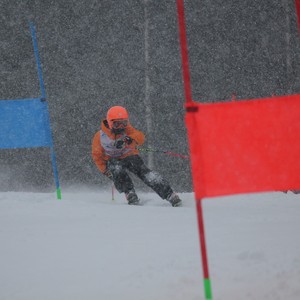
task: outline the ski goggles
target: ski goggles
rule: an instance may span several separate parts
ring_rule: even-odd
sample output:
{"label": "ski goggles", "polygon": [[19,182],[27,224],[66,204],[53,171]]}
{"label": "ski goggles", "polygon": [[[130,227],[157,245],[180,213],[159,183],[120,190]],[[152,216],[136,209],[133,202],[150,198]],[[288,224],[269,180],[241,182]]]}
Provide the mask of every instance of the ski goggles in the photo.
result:
{"label": "ski goggles", "polygon": [[128,123],[128,120],[113,120],[112,122],[113,128],[117,129],[119,128],[123,128],[127,127]]}

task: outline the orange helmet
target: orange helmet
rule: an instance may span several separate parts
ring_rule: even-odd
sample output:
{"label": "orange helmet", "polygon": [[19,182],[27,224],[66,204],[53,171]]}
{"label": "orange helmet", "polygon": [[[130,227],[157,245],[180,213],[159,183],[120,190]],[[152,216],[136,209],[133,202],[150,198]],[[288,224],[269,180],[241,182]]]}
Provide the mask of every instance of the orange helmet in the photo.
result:
{"label": "orange helmet", "polygon": [[[127,110],[123,107],[119,106],[114,106],[109,109],[107,113],[107,118],[108,124],[111,129],[114,128],[114,121],[121,121],[121,120],[125,121],[125,119],[128,123],[128,118],[129,118]],[[125,126],[126,128],[126,125]]]}

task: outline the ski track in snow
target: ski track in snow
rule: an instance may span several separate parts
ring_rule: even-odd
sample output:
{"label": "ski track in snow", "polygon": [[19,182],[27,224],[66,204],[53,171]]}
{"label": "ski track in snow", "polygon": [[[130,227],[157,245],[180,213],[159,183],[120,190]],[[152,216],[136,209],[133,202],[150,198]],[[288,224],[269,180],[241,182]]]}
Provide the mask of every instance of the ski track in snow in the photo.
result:
{"label": "ski track in snow", "polygon": [[[138,193],[145,205],[141,206],[127,206],[123,195],[116,194],[114,202],[110,193],[100,191],[92,192],[82,189],[77,192],[62,192],[63,200],[56,200],[55,194],[0,192],[0,300],[92,300],[96,299],[113,300],[161,300],[204,299],[202,272],[195,205],[192,193],[179,194],[183,200],[183,207],[175,208],[152,193]],[[278,192],[235,196],[204,200],[203,205],[210,275],[214,300],[245,299],[300,300],[300,240],[298,232],[300,228],[300,195],[286,194]]]}

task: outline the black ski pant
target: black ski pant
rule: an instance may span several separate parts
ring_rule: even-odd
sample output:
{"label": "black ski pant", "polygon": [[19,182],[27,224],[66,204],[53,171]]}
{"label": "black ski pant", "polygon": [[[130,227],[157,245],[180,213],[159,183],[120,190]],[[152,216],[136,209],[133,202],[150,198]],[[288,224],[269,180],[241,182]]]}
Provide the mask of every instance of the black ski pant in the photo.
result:
{"label": "black ski pant", "polygon": [[137,155],[133,155],[122,159],[118,159],[112,158],[107,162],[107,169],[112,173],[113,177],[112,179],[116,188],[120,193],[124,192],[125,193],[129,192],[130,190],[134,190],[134,186],[132,181],[127,171],[129,171],[134,174],[141,179],[144,183],[150,187],[163,199],[167,199],[170,194],[174,193],[169,183],[158,173],[149,169],[144,163],[141,157]]}

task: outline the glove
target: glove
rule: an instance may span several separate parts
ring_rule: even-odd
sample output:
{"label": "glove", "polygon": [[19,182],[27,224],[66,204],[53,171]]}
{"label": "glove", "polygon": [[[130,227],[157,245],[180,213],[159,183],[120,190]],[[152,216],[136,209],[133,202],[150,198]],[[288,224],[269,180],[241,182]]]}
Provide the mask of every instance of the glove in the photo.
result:
{"label": "glove", "polygon": [[125,142],[124,139],[118,139],[117,141],[116,139],[115,146],[117,149],[120,149],[124,148],[125,144],[124,146]]}
{"label": "glove", "polygon": [[103,174],[109,178],[109,179],[113,180],[113,177],[112,173],[108,170],[106,170]]}
{"label": "glove", "polygon": [[125,144],[130,145],[132,143],[133,139],[131,137],[127,136],[124,137],[124,138],[116,140],[115,145],[115,146],[117,149],[121,149],[125,147]]}
{"label": "glove", "polygon": [[127,136],[124,138],[125,143],[128,145],[130,145],[132,143],[133,139],[131,137]]}

